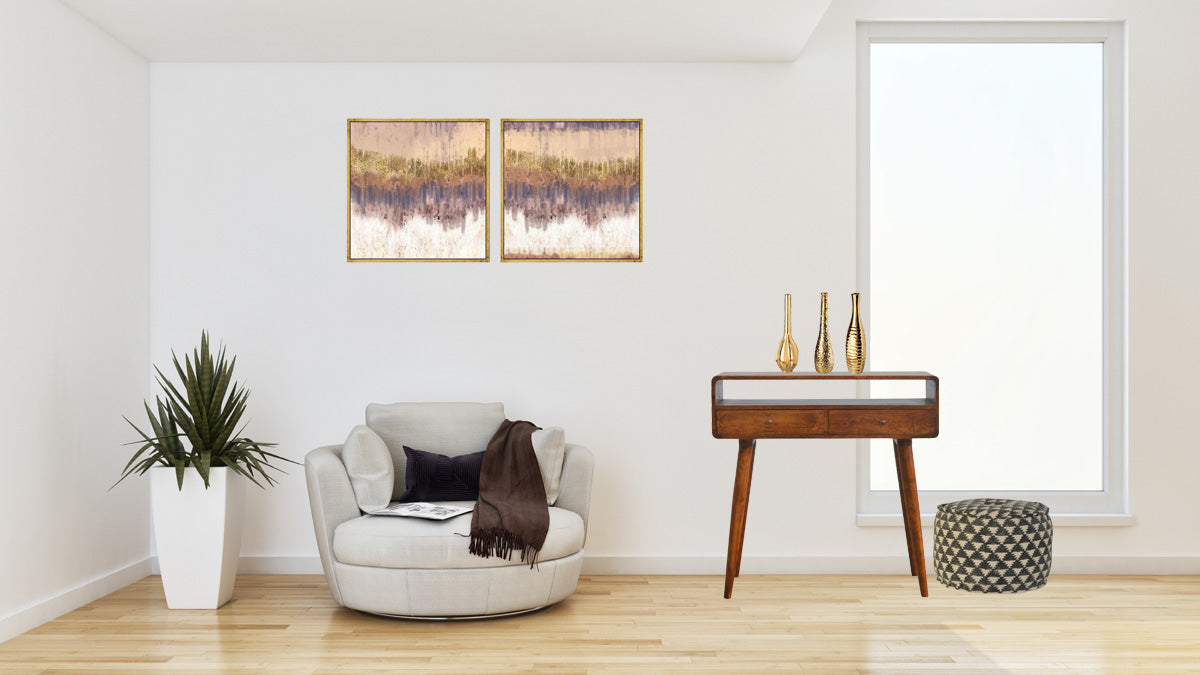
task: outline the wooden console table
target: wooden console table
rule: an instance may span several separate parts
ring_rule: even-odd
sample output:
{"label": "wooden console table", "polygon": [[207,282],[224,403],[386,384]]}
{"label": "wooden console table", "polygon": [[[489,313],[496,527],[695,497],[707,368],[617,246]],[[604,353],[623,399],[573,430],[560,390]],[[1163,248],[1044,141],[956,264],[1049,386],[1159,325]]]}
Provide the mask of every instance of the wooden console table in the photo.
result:
{"label": "wooden console table", "polygon": [[[752,472],[757,438],[815,439],[892,438],[893,442],[911,574],[918,577],[921,596],[927,597],[928,593],[918,499],[911,439],[937,437],[939,429],[938,378],[926,372],[866,372],[856,375],[846,373],[816,374],[812,373],[726,372],[712,379],[712,415],[713,437],[739,440],[739,449],[732,503],[724,596],[730,599],[734,578],[739,576]],[[738,381],[918,380],[925,382],[925,398],[883,399],[838,398],[834,399],[725,399],[723,382]]]}

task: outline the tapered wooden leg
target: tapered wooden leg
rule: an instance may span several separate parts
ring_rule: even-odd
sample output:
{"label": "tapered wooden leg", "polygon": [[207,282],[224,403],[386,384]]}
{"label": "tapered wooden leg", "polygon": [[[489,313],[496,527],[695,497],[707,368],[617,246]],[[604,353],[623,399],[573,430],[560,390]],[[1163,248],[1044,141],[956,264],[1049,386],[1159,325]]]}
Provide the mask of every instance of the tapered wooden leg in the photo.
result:
{"label": "tapered wooden leg", "polygon": [[902,474],[902,461],[898,439],[893,439],[894,452],[898,483],[900,487],[900,498],[901,506],[900,510],[905,530],[911,576],[917,576],[917,562],[914,552],[914,528],[910,520],[908,511],[903,506],[907,497],[907,487]]}
{"label": "tapered wooden leg", "polygon": [[725,599],[731,598],[733,583],[738,571],[741,547],[743,542],[755,446],[755,439],[740,439],[731,510],[731,517],[724,594]]}
{"label": "tapered wooden leg", "polygon": [[748,504],[751,487],[753,470],[756,453],[756,442],[751,439],[749,449],[749,464],[746,476],[745,499],[743,504],[740,518],[741,520],[741,529],[743,534],[739,537],[737,546],[735,568],[735,577],[740,576],[740,571],[744,546],[744,531],[748,516]]}
{"label": "tapered wooden leg", "polygon": [[901,490],[902,509],[906,516],[905,520],[910,525],[905,529],[911,533],[908,538],[910,557],[916,564],[921,597],[928,597],[928,593],[918,496],[912,450],[911,439],[896,439],[895,446]]}

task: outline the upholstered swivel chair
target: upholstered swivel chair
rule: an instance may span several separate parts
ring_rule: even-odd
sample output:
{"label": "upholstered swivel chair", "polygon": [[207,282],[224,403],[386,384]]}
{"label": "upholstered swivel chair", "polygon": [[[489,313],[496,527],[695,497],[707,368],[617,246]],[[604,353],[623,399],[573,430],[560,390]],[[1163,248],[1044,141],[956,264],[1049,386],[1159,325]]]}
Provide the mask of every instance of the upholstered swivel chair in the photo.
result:
{"label": "upholstered swivel chair", "polygon": [[[524,612],[559,602],[574,592],[582,565],[593,470],[593,454],[585,447],[566,443],[557,498],[551,506],[549,531],[535,568],[514,555],[512,560],[479,557],[468,553],[470,514],[443,521],[366,515],[360,510],[339,444],[314,449],[305,458],[305,471],[314,527],[322,564],[332,597],[342,606],[374,614],[420,618],[462,618]],[[399,403],[390,405],[370,404],[366,410],[366,425],[385,442],[394,464],[393,502],[404,493],[406,459],[403,446],[451,456],[482,451],[505,417],[502,404],[456,403]]]}

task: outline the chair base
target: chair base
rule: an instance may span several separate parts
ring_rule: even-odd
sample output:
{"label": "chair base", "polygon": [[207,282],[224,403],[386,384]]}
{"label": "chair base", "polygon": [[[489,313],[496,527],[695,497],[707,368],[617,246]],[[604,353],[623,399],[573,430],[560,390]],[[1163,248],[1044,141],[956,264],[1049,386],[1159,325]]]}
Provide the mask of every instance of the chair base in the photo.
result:
{"label": "chair base", "polygon": [[559,602],[575,591],[582,565],[583,550],[561,558],[539,562],[534,569],[523,563],[501,567],[454,569],[397,569],[350,565],[334,561],[329,580],[334,597],[343,606],[367,613],[398,618],[446,620],[499,616],[536,610]]}
{"label": "chair base", "polygon": [[374,612],[364,612],[360,610],[352,610],[385,618],[405,620],[437,622],[442,621],[465,621],[497,619],[533,613],[545,609],[551,605],[495,614],[466,615],[458,616],[433,616],[403,615]]}

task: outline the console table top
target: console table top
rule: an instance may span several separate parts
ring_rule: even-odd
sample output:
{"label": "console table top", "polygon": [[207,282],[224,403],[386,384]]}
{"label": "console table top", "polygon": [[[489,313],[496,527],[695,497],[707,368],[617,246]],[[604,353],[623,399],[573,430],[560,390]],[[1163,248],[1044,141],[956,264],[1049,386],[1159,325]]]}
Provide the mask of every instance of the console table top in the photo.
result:
{"label": "console table top", "polygon": [[[940,383],[937,377],[925,371],[876,371],[859,374],[841,373],[820,374],[816,373],[749,372],[724,372],[712,377],[712,402],[714,409],[731,407],[750,408],[783,407],[792,408],[828,408],[835,407],[858,408],[895,407],[923,407],[937,409]],[[866,399],[852,398],[831,398],[811,399],[799,397],[785,398],[726,398],[724,394],[724,381],[778,381],[788,381],[921,381],[925,381],[925,396],[921,398]]]}
{"label": "console table top", "polygon": [[797,373],[739,371],[721,373],[713,377],[713,383],[719,380],[875,380],[930,380],[937,381],[937,377],[925,371],[866,371],[860,374],[842,373],[830,373],[826,374],[812,373]]}

